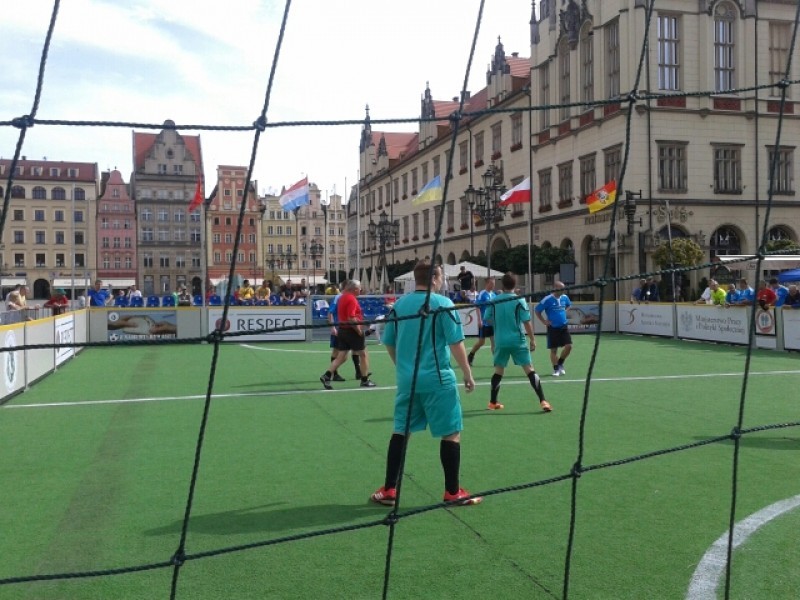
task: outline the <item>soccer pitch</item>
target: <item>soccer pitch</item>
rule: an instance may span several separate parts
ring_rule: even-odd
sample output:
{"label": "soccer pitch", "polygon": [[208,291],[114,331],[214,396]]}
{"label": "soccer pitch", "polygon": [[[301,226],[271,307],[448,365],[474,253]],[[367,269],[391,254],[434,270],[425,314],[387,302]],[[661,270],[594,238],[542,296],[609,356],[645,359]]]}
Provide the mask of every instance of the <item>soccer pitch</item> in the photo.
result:
{"label": "soccer pitch", "polygon": [[[391,431],[394,371],[383,346],[369,345],[376,389],[358,389],[349,361],[341,371],[349,379],[324,392],[318,380],[331,354],[324,343],[224,344],[220,350],[185,545],[186,558],[176,583],[176,598],[376,598],[382,595],[389,554],[389,598],[491,597],[562,598],[571,513],[572,469],[578,455],[580,422],[586,392],[583,474],[577,479],[574,541],[569,568],[569,598],[702,598],[689,595],[693,579],[720,594],[726,575],[702,560],[728,528],[733,487],[733,440],[701,443],[730,433],[739,416],[746,348],[603,334],[589,391],[585,380],[594,338],[577,335],[565,378],[552,378],[543,336],[533,357],[554,412],[543,414],[521,369],[508,368],[501,389],[502,412],[486,411],[492,360],[487,345],[474,363],[476,392],[463,394],[462,486],[487,496],[480,506],[427,509],[441,501],[443,488],[438,442],[425,433],[411,437],[400,506],[389,553],[388,508],[366,501],[383,480],[386,446]],[[0,584],[0,599],[113,598],[168,598],[174,569],[169,563],[179,544],[212,359],[212,345],[91,348],[0,408],[0,467],[3,499],[0,580],[40,575],[133,570],[114,575]],[[748,433],[740,439],[735,521],[753,517],[733,554],[731,598],[791,598],[800,587],[800,551],[794,537],[800,514],[790,502],[800,494],[800,434],[795,426]],[[800,371],[796,355],[754,350],[744,404],[744,428],[797,422],[796,394]],[[627,461],[651,452],[659,455]]]}

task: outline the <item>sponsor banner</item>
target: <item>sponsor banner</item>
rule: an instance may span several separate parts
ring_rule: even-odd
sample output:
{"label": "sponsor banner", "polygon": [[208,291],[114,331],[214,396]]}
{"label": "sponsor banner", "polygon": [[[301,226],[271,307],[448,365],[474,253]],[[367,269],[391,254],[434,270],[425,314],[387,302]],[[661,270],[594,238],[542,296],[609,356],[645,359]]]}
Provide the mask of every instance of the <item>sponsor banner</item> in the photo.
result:
{"label": "sponsor banner", "polygon": [[[591,333],[596,332],[600,322],[599,303],[582,303],[579,306],[574,304],[567,309],[567,322],[570,333]],[[533,312],[534,304],[531,306],[532,318],[537,318]],[[611,310],[610,306],[607,302],[605,310]]]}
{"label": "sponsor banner", "polygon": [[224,338],[230,342],[257,341],[305,341],[307,332],[303,328],[306,324],[306,306],[290,306],[288,307],[233,307],[229,309],[227,321],[223,326],[222,321],[223,309],[209,309],[209,332],[219,329],[226,333],[254,331],[279,328],[298,328],[283,331],[267,332]]}
{"label": "sponsor banner", "polygon": [[770,310],[765,310],[757,306],[755,320],[756,318],[755,329],[757,335],[766,336],[776,336],[776,317],[774,311]]}
{"label": "sponsor banner", "polygon": [[478,308],[474,306],[470,305],[461,307],[458,310],[459,317],[461,321],[464,333],[466,337],[479,335],[478,326]]}
{"label": "sponsor banner", "polygon": [[749,307],[734,307],[726,308],[714,306],[707,306],[677,305],[677,337],[735,344],[747,344],[749,328]]}
{"label": "sponsor banner", "polygon": [[[3,357],[3,377],[6,395],[11,393],[22,387],[23,383],[23,379],[21,371],[23,366],[19,352],[15,350],[2,353]],[[6,331],[3,344],[5,349],[16,348],[18,344],[15,330],[11,329]]]}
{"label": "sponsor banner", "polygon": [[[75,320],[73,314],[69,314],[55,319],[55,344],[74,344],[74,338]],[[75,350],[73,346],[59,347],[55,349],[55,364],[59,365],[74,356]]]}
{"label": "sponsor banner", "polygon": [[783,308],[781,313],[783,326],[784,349],[788,350],[800,350],[800,310],[794,309],[787,309]]}
{"label": "sponsor banner", "polygon": [[618,308],[619,326],[620,332],[671,337],[674,335],[674,313],[672,304],[654,304],[620,303]]}
{"label": "sponsor banner", "polygon": [[126,309],[122,311],[108,311],[107,316],[107,335],[108,341],[115,342],[150,339],[177,338],[176,310],[168,310]]}

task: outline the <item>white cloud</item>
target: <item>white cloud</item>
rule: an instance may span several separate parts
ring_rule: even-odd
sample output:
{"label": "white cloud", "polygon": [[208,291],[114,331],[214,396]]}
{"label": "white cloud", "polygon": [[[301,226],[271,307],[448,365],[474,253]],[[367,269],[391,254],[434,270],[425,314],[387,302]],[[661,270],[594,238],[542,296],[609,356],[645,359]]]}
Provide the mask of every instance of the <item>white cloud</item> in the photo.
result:
{"label": "white cloud", "polygon": [[[159,124],[169,118],[179,124],[250,125],[261,112],[285,3],[277,0],[194,0],[105,2],[100,0],[71,0],[61,3],[38,118],[118,120]],[[417,118],[426,81],[437,99],[455,97],[461,90],[480,0],[295,0],[292,4],[277,67],[268,114],[268,121],[362,119],[368,103],[372,119]],[[357,177],[359,126],[268,129],[261,137],[255,175],[261,189],[291,184],[306,173],[323,189],[343,191],[345,178],[352,185]],[[25,10],[6,11],[0,24],[0,49],[16,57],[0,74],[0,120],[7,120],[30,111],[40,55],[52,7],[50,0],[27,0]],[[27,135],[23,155],[95,162],[102,168],[118,166],[127,180],[131,169],[130,130],[53,128],[37,126]],[[485,73],[500,35],[506,51],[529,55],[529,0],[486,0],[480,36],[476,46],[468,88],[473,92],[485,86]],[[248,164],[254,134],[202,133],[205,169],[209,175],[218,164]],[[0,130],[0,156],[12,156],[19,130],[4,128]],[[388,130],[414,130],[414,125],[379,125]]]}

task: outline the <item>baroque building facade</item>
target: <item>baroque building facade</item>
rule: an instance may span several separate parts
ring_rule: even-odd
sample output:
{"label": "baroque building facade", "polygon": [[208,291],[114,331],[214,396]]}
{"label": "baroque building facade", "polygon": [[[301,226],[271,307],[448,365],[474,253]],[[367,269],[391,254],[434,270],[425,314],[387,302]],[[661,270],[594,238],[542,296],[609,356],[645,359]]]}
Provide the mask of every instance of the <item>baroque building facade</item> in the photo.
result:
{"label": "baroque building facade", "polygon": [[129,192],[129,187],[124,181],[120,172],[115,169],[102,175],[101,194],[97,202],[96,233],[95,238],[97,246],[97,277],[115,289],[124,289],[137,283],[137,242],[135,208],[135,203]]}
{"label": "baroque building facade", "polygon": [[[780,145],[775,144],[781,106],[779,81],[785,77],[795,9],[791,1],[667,0],[657,3],[647,30],[649,44],[638,85],[636,79],[644,38],[648,3],[643,0],[544,0],[530,18],[531,59],[506,54],[499,42],[487,73],[487,87],[464,99],[464,113],[496,108],[510,111],[462,116],[444,208],[441,249],[433,259],[452,264],[463,258],[527,243],[571,249],[577,262],[575,282],[590,282],[604,274],[607,243],[613,248],[607,274],[624,276],[657,269],[651,257],[656,247],[668,238],[689,237],[699,243],[708,262],[725,255],[757,252],[772,183],[772,200],[766,232],[769,239],[798,239],[795,147],[798,128],[797,86],[789,86]],[[372,130],[368,112],[362,131],[356,205],[349,209],[362,264],[379,256],[367,233],[367,223],[385,209],[400,226],[400,239],[385,256],[396,263],[428,254],[440,209],[438,203],[413,206],[412,197],[436,174],[444,175],[449,156],[451,132],[449,117],[461,100],[435,101],[428,86],[423,94],[418,132],[404,135]],[[481,175],[490,164],[508,188],[530,176],[533,200],[530,206],[516,205],[494,224],[478,223],[464,192],[470,186],[481,187]],[[607,182],[620,179],[623,163],[627,166],[618,193],[617,223],[611,224],[611,208],[589,216],[585,198]],[[624,283],[606,292],[628,298],[631,283]],[[710,272],[723,280],[741,274],[722,267]],[[537,275],[527,290],[544,288],[550,282]],[[800,79],[797,56],[787,80]],[[628,94],[635,87],[653,97],[644,100]]]}

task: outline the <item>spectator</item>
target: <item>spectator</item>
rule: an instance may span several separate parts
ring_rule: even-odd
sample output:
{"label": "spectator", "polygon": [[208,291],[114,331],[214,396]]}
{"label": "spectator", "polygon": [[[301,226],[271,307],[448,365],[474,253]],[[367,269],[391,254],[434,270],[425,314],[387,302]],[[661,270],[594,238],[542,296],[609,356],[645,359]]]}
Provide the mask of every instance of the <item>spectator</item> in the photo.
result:
{"label": "spectator", "polygon": [[306,304],[308,299],[310,295],[310,291],[307,283],[305,278],[302,278],[297,290],[297,296],[296,298],[299,304]]}
{"label": "spectator", "polygon": [[644,292],[646,285],[646,279],[640,279],[637,286],[633,290],[631,296],[631,303],[639,303],[642,301]]}
{"label": "spectator", "polygon": [[286,281],[286,283],[281,289],[280,300],[281,298],[281,304],[286,305],[292,305],[296,304],[296,298],[297,300],[296,292],[294,291],[292,282],[290,279]]}
{"label": "spectator", "polygon": [[334,296],[339,295],[340,291],[337,285],[333,282],[331,282],[325,290],[325,295]]}
{"label": "spectator", "polygon": [[109,293],[108,289],[103,288],[103,282],[100,278],[94,281],[94,287],[87,290],[87,295],[89,299],[89,307],[100,307],[107,306],[112,301],[112,297]]}
{"label": "spectator", "polygon": [[788,289],[784,286],[780,285],[777,278],[774,277],[769,280],[769,287],[775,292],[776,296],[775,307],[780,307],[784,305],[786,298],[788,294]]}
{"label": "spectator", "polygon": [[206,293],[205,301],[208,305],[210,297],[216,295],[216,287],[212,285],[207,288]]}
{"label": "spectator", "polygon": [[659,288],[657,283],[654,278],[651,276],[646,279],[644,288],[642,294],[641,300],[645,302],[658,302],[660,299]]}
{"label": "spectator", "polygon": [[178,295],[177,306],[191,306],[192,302],[192,296],[188,291],[186,285],[181,285]]}
{"label": "spectator", "polygon": [[457,277],[460,287],[461,291],[469,290],[473,287],[474,283],[474,276],[471,271],[467,270],[463,264],[460,268],[460,271]]}
{"label": "spectator", "polygon": [[255,297],[255,290],[250,284],[249,280],[245,279],[242,285],[239,289],[238,299],[238,303],[245,304],[253,304]]}
{"label": "spectator", "polygon": [[728,290],[726,294],[725,305],[728,306],[737,305],[739,296],[739,291],[734,283],[730,283],[728,286]]}
{"label": "spectator", "polygon": [[24,308],[23,304],[27,299],[21,296],[20,291],[23,286],[20,284],[16,284],[11,291],[7,294],[6,299],[6,309],[10,311],[13,310],[20,310]]}
{"label": "spectator", "polygon": [[233,299],[234,304],[240,304],[240,294],[241,286],[236,286],[236,287],[233,294]]}
{"label": "spectator", "polygon": [[256,300],[262,303],[266,302],[268,306],[270,303],[271,290],[267,280],[263,280],[261,285],[256,289],[255,294]]}
{"label": "spectator", "polygon": [[705,304],[711,304],[711,292],[712,294],[711,283],[716,284],[717,282],[713,279],[709,281],[709,284],[700,296],[694,303],[700,305]]}
{"label": "spectator", "polygon": [[43,306],[51,309],[53,315],[59,315],[65,312],[69,305],[69,301],[65,294],[65,290],[58,288],[53,291],[49,300],[46,301]]}
{"label": "spectator", "polygon": [[797,285],[793,284],[788,286],[788,292],[784,302],[783,307],[784,308],[800,309],[800,290]]}
{"label": "spectator", "polygon": [[739,305],[743,305],[747,306],[753,304],[755,300],[755,293],[752,287],[749,286],[745,278],[740,279],[738,284],[739,296],[737,303]]}
{"label": "spectator", "polygon": [[763,310],[768,310],[771,306],[775,306],[777,300],[777,296],[774,290],[771,288],[766,280],[761,280],[759,283],[759,289],[756,295],[756,301]]}
{"label": "spectator", "polygon": [[130,286],[127,295],[130,304],[133,298],[142,298],[142,294],[135,284]]}
{"label": "spectator", "polygon": [[473,304],[476,302],[478,294],[476,290],[475,283],[473,283],[472,287],[468,289],[466,293],[466,297],[468,301],[469,302]]}
{"label": "spectator", "polygon": [[717,281],[711,280],[709,285],[710,289],[710,304],[717,306],[725,306],[726,302],[726,291],[719,285]]}

